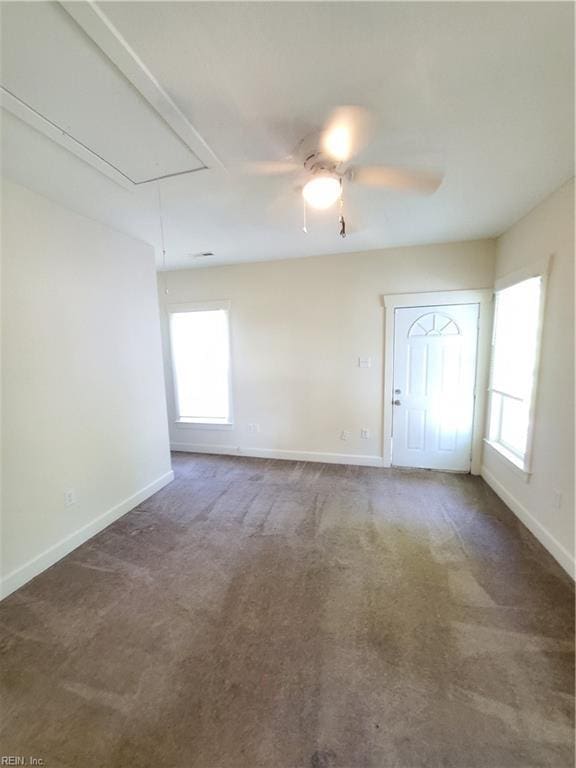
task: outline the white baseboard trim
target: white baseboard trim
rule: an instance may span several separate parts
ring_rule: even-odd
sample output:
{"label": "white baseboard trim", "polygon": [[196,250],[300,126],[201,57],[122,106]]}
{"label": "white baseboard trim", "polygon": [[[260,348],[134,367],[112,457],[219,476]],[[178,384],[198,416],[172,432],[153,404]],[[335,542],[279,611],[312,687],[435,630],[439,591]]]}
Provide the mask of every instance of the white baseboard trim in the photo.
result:
{"label": "white baseboard trim", "polygon": [[486,482],[514,513],[571,577],[575,580],[576,570],[576,561],[569,551],[512,495],[488,469],[482,466],[481,475]]}
{"label": "white baseboard trim", "polygon": [[171,450],[185,452],[249,457],[256,458],[314,462],[374,467],[384,467],[383,457],[372,455],[313,452],[259,448],[245,448],[237,446],[223,446],[206,444],[172,443]]}
{"label": "white baseboard trim", "polygon": [[4,598],[54,564],[66,555],[165,486],[174,479],[174,471],[169,471],[136,493],[122,501],[104,513],[80,528],[6,575],[0,582],[0,599]]}

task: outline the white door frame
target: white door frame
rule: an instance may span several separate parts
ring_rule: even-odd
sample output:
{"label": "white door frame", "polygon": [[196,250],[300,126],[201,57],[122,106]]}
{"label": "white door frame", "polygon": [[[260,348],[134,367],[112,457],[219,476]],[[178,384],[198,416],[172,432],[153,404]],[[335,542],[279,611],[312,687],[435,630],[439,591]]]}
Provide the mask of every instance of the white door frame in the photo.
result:
{"label": "white door frame", "polygon": [[475,384],[475,397],[472,438],[471,474],[480,475],[482,454],[489,367],[490,339],[493,315],[493,289],[479,289],[382,295],[382,300],[385,312],[384,381],[383,425],[383,442],[382,451],[384,467],[390,467],[392,462],[393,380],[394,352],[394,327],[395,309],[402,307],[434,306],[460,304],[479,304],[479,326]]}

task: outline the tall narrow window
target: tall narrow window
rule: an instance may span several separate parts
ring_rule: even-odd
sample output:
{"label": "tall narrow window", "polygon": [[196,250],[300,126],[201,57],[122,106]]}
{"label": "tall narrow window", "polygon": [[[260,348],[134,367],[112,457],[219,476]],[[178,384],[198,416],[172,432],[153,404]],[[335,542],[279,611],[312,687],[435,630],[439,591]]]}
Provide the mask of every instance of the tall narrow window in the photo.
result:
{"label": "tall narrow window", "polygon": [[535,276],[496,291],[496,298],[492,354],[488,440],[492,446],[522,470],[529,471],[529,462],[536,379],[539,361],[538,357],[544,276]]}
{"label": "tall narrow window", "polygon": [[231,424],[229,319],[227,307],[200,305],[198,309],[172,310],[170,314],[170,329],[173,369],[175,381],[176,416],[179,421],[192,423]]}

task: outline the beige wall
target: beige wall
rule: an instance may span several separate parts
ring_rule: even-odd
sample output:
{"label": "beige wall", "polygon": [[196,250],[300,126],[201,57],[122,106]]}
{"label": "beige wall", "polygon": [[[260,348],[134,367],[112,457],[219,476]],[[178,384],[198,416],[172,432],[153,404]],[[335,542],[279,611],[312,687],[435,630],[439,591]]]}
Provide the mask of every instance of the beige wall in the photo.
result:
{"label": "beige wall", "polygon": [[489,446],[485,448],[483,474],[487,480],[568,570],[573,572],[574,562],[574,249],[574,181],[561,188],[499,238],[497,246],[496,276],[500,277],[552,255],[552,265],[548,280],[534,431],[532,474],[527,480]]}
{"label": "beige wall", "polygon": [[[2,185],[2,481],[2,590],[5,595],[51,564],[169,480],[171,474],[166,417],[153,252],[150,247],[71,212],[22,187],[7,182]],[[77,502],[67,507],[63,498],[67,489],[75,489]]]}
{"label": "beige wall", "polygon": [[[159,278],[161,304],[213,300],[231,300],[234,426],[233,430],[200,428],[170,423],[172,447],[185,450],[216,450],[257,455],[272,455],[327,460],[351,460],[362,463],[378,463],[382,454],[382,430],[384,311],[381,302],[382,294],[492,287],[494,276],[495,242],[489,240],[357,253],[162,273]],[[164,346],[169,404],[173,415],[173,394],[165,313],[163,313]],[[372,357],[372,368],[358,368],[357,357]],[[248,423],[259,424],[260,433],[248,433]],[[370,429],[370,439],[360,439],[360,429]],[[346,443],[339,438],[343,429],[352,434]],[[163,292],[167,281],[169,294]]]}

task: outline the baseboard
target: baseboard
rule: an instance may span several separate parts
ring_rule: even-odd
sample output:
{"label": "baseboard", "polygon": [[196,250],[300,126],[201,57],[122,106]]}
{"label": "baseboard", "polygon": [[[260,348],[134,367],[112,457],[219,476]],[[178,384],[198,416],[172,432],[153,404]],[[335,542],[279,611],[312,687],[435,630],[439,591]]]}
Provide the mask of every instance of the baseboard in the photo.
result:
{"label": "baseboard", "polygon": [[496,478],[488,469],[482,467],[481,475],[486,482],[516,515],[570,576],[574,580],[576,571],[576,561],[567,549],[521,504]]}
{"label": "baseboard", "polygon": [[274,449],[264,448],[248,448],[233,446],[224,446],[205,444],[171,443],[171,451],[251,457],[258,458],[338,464],[375,467],[384,467],[382,456],[367,455],[312,452]]}
{"label": "baseboard", "polygon": [[75,531],[8,574],[0,581],[0,599],[4,598],[55,563],[123,515],[158,491],[174,479],[174,471],[169,471],[142,489]]}

